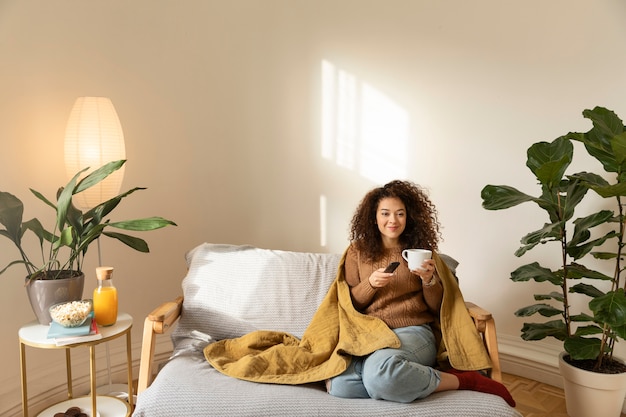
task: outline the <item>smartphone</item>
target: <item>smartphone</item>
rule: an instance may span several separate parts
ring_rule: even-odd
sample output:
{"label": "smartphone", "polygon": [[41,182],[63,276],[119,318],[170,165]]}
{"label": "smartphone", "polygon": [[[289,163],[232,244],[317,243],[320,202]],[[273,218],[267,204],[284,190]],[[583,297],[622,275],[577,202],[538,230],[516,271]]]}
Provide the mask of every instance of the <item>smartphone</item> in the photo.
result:
{"label": "smartphone", "polygon": [[393,262],[389,264],[384,271],[386,273],[393,273],[400,263],[398,262]]}

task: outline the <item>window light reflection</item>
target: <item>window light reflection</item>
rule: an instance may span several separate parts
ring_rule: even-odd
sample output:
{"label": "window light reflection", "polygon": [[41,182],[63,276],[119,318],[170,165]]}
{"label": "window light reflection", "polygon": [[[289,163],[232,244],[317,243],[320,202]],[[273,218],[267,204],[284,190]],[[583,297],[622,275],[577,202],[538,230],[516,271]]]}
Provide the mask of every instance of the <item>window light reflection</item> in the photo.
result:
{"label": "window light reflection", "polygon": [[375,183],[383,183],[396,178],[406,178],[408,169],[408,142],[410,126],[408,112],[375,87],[360,80],[354,75],[338,68],[333,64],[325,60],[322,63],[321,154],[323,158],[334,162],[337,166],[358,172],[361,176]]}

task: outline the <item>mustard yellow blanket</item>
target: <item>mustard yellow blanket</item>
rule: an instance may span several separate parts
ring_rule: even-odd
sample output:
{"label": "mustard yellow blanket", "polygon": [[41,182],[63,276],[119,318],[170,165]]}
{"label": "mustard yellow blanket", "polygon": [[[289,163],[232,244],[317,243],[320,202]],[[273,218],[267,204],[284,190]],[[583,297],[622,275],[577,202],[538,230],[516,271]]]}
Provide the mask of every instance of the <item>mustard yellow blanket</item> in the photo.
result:
{"label": "mustard yellow blanket", "polygon": [[[212,366],[223,374],[249,381],[284,384],[301,384],[324,380],[340,374],[348,367],[352,356],[364,356],[382,348],[401,346],[398,339],[382,320],[356,312],[352,304],[349,289],[344,277],[345,252],[336,278],[312,319],[301,340],[285,332],[271,331],[256,331],[238,338],[222,340],[208,345],[204,350],[205,357]],[[453,367],[463,370],[474,370],[491,368],[491,364],[480,337],[467,311],[455,278],[441,258],[434,253],[437,271],[444,285],[444,297],[441,310],[442,341],[446,349],[440,349],[440,358],[447,358]]]}

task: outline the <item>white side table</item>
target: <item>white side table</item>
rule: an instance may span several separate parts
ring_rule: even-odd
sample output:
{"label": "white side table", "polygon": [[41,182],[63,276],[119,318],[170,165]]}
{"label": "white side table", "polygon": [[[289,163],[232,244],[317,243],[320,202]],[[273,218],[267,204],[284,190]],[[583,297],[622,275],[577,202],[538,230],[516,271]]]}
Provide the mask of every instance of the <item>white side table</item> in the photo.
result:
{"label": "white side table", "polygon": [[[102,339],[63,346],[56,346],[54,340],[47,337],[49,326],[39,324],[36,320],[19,328],[22,399],[23,416],[28,417],[28,402],[25,346],[42,349],[66,349],[66,361],[68,400],[56,404],[43,411],[40,416],[52,416],[56,413],[65,411],[68,407],[77,406],[83,409],[88,409],[86,412],[93,417],[97,416],[106,417],[130,416],[133,408],[131,339],[132,317],[125,313],[119,313],[116,324],[111,326],[98,328],[102,335]],[[126,336],[128,383],[128,402],[112,397],[97,395],[96,388],[95,346],[122,336]],[[71,367],[71,349],[79,347],[88,347],[90,352],[90,374],[91,396],[73,398]]]}

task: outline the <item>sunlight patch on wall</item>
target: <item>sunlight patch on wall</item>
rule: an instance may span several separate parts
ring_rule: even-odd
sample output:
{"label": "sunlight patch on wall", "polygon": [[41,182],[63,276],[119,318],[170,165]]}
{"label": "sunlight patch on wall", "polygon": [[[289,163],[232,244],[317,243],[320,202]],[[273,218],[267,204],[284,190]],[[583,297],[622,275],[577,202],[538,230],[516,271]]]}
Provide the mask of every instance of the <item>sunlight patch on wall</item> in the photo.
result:
{"label": "sunlight patch on wall", "polygon": [[327,247],[327,198],[325,195],[321,195],[320,198],[320,247]]}
{"label": "sunlight patch on wall", "polygon": [[407,177],[408,164],[409,117],[408,112],[375,87],[358,79],[355,75],[338,68],[328,61],[322,61],[322,101],[321,154],[323,158],[334,162],[337,166],[357,172],[363,177],[375,183],[381,184],[393,179]]}

